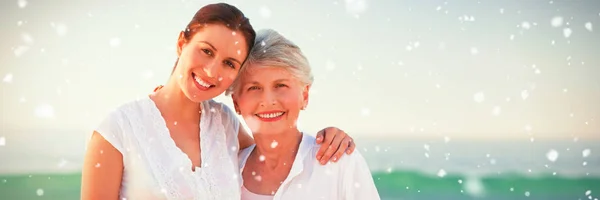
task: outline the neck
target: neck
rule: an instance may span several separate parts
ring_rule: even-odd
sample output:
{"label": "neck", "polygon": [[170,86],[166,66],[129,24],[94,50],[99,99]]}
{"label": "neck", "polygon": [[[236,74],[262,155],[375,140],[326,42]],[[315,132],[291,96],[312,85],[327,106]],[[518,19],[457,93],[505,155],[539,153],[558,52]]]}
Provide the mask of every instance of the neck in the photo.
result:
{"label": "neck", "polygon": [[171,121],[180,121],[199,120],[199,114],[201,111],[200,103],[196,103],[187,98],[179,86],[175,78],[172,76],[164,87],[154,93],[149,97],[153,100],[163,116],[163,118],[168,119]]}
{"label": "neck", "polygon": [[265,158],[264,163],[269,169],[274,169],[280,166],[284,166],[291,167],[297,153],[302,137],[302,133],[294,128],[278,134],[263,134],[257,133],[253,134],[256,145],[256,158],[260,159],[261,154]]}

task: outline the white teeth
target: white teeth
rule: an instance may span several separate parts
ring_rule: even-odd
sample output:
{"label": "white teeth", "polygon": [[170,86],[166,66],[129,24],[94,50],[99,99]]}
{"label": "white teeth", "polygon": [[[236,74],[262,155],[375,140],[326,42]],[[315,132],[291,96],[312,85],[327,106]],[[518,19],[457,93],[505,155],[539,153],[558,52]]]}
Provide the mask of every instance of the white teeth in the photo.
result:
{"label": "white teeth", "polygon": [[282,115],[283,115],[284,112],[277,112],[277,113],[261,114],[257,114],[259,117],[264,118],[273,118],[278,117]]}
{"label": "white teeth", "polygon": [[203,81],[199,78],[197,76],[193,78],[195,79],[195,81],[202,86],[208,88],[212,85]]}

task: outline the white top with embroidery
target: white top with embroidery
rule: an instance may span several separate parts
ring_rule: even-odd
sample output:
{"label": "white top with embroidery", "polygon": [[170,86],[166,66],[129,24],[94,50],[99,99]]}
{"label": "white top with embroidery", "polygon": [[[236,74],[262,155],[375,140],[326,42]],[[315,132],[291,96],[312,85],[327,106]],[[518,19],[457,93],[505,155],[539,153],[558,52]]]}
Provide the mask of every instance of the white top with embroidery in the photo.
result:
{"label": "white top with embroidery", "polygon": [[[316,154],[320,147],[315,141],[314,137],[304,133],[291,169],[287,177],[275,193],[270,199],[277,200],[298,200],[315,199],[338,200],[379,200],[380,198],[367,164],[365,160],[358,150],[349,155],[343,155],[337,163],[329,163],[323,167],[316,158]],[[242,171],[248,158],[255,147],[255,144],[243,150],[239,153],[240,171]],[[243,186],[242,200],[259,200],[268,199],[269,195],[260,195],[254,194]]]}
{"label": "white top with embroidery", "polygon": [[112,111],[106,119],[95,129],[123,155],[124,168],[121,185],[119,199],[142,199],[146,200],[163,199],[171,200],[180,199],[197,199],[240,200],[240,181],[237,156],[239,147],[238,138],[239,120],[231,110],[226,105],[210,100],[201,103],[202,111],[200,123],[200,141],[202,166],[192,171],[192,164],[188,156],[177,147],[171,137],[165,122],[155,104],[148,96],[125,104]]}

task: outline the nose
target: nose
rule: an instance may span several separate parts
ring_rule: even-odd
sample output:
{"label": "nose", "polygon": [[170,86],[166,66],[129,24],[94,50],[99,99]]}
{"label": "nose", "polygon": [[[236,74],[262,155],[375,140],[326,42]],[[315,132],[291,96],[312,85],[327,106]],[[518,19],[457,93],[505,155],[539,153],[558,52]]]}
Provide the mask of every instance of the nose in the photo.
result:
{"label": "nose", "polygon": [[261,107],[266,107],[275,105],[277,101],[276,102],[276,97],[274,93],[267,89],[263,90],[263,91],[261,99],[263,99],[262,100],[260,104]]}
{"label": "nose", "polygon": [[217,59],[212,59],[214,60],[208,63],[204,66],[203,71],[205,72],[206,76],[212,79],[213,79],[219,76],[220,71],[219,64],[216,60]]}

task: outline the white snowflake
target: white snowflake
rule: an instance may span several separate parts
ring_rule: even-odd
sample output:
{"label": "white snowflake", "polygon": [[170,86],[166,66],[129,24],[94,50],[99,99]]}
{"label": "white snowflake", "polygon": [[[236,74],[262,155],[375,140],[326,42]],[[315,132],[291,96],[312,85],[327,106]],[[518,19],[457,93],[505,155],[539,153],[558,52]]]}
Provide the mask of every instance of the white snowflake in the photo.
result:
{"label": "white snowflake", "polygon": [[367,10],[367,4],[366,0],[344,0],[345,4],[345,8],[348,13],[353,14],[359,14]]}
{"label": "white snowflake", "polygon": [[551,25],[554,27],[558,27],[562,26],[563,22],[563,18],[560,16],[556,16],[552,18],[551,21]]}
{"label": "white snowflake", "polygon": [[29,50],[29,47],[27,46],[22,45],[20,46],[19,46],[13,50],[14,53],[16,57],[20,57],[22,55],[28,50]]}
{"label": "white snowflake", "polygon": [[591,154],[591,150],[589,149],[585,149],[582,151],[582,155],[584,158],[589,156]]}
{"label": "white snowflake", "polygon": [[278,142],[274,140],[271,144],[271,148],[276,148],[278,146]]}
{"label": "white snowflake", "polygon": [[471,47],[470,51],[472,55],[477,55],[479,52],[479,50],[475,47]]}
{"label": "white snowflake", "polygon": [[591,22],[586,22],[585,25],[584,25],[587,30],[591,32],[593,31],[593,27]]}
{"label": "white snowflake", "polygon": [[446,171],[444,169],[440,169],[437,174],[438,177],[442,177],[442,178],[446,176]]}
{"label": "white snowflake", "polygon": [[556,161],[559,156],[559,154],[556,150],[552,149],[548,152],[547,152],[546,156],[549,161],[554,162]]}
{"label": "white snowflake", "polygon": [[564,28],[563,30],[563,34],[565,38],[569,38],[571,35],[572,34],[572,30],[569,28]]}
{"label": "white snowflake", "polygon": [[33,44],[34,40],[32,36],[28,33],[22,33],[21,38],[22,36],[22,38],[25,43],[30,45]]}
{"label": "white snowflake", "polygon": [[369,116],[370,116],[370,112],[371,113],[369,108],[362,108],[361,112],[362,116],[366,116],[364,117]]}
{"label": "white snowflake", "polygon": [[496,116],[500,115],[501,111],[501,107],[499,106],[495,106],[492,111],[492,115]]}
{"label": "white snowflake", "polygon": [[485,100],[485,96],[483,92],[477,92],[479,93],[475,93],[473,97],[475,102],[480,103],[481,103]]}
{"label": "white snowflake", "polygon": [[531,28],[531,24],[529,22],[525,21],[521,23],[521,28],[525,29],[526,30],[530,29]]}
{"label": "white snowflake", "polygon": [[329,71],[333,71],[335,68],[336,67],[334,62],[330,60],[327,60],[326,65],[326,70]]}
{"label": "white snowflake", "polygon": [[38,106],[37,106],[35,110],[35,115],[40,118],[53,118],[54,116],[54,108],[50,105],[46,104],[42,104]]}
{"label": "white snowflake", "polygon": [[528,191],[526,191],[525,194],[525,196],[529,197],[530,196],[530,192]]}
{"label": "white snowflake", "polygon": [[64,36],[66,35],[68,30],[66,25],[62,23],[58,23],[58,24],[51,23],[51,26],[55,29],[56,33],[60,36]]}
{"label": "white snowflake", "polygon": [[111,38],[109,41],[109,45],[112,47],[119,47],[121,44],[121,39],[116,37],[115,38]]}
{"label": "white snowflake", "polygon": [[19,8],[21,8],[21,9],[26,7],[28,3],[26,0],[18,0],[18,1],[17,3]]}
{"label": "white snowflake", "polygon": [[37,196],[43,196],[44,194],[44,190],[40,188],[39,187],[36,191]]}
{"label": "white snowflake", "polygon": [[585,193],[585,196],[590,196],[591,194],[591,190],[587,190]]}
{"label": "white snowflake", "polygon": [[523,90],[521,93],[521,96],[523,100],[526,100],[529,96],[529,92],[527,90]]}
{"label": "white snowflake", "polygon": [[262,162],[266,160],[264,159],[266,159],[264,155],[260,155],[259,158],[259,160]]}
{"label": "white snowflake", "polygon": [[3,82],[8,83],[12,83],[13,79],[13,74],[9,73],[8,74],[7,73],[3,79]]}
{"label": "white snowflake", "polygon": [[265,18],[269,18],[271,17],[271,13],[272,13],[270,9],[266,6],[261,6],[259,11],[261,16],[261,17]]}

